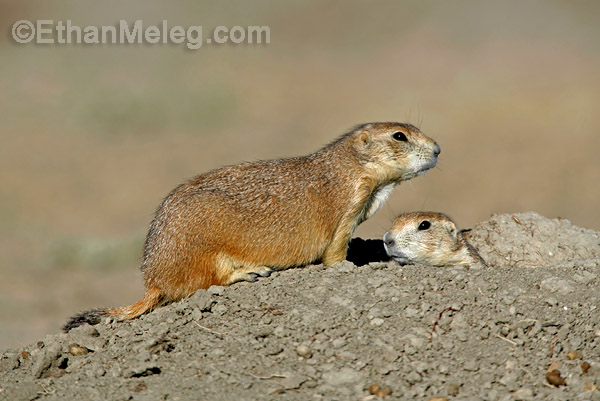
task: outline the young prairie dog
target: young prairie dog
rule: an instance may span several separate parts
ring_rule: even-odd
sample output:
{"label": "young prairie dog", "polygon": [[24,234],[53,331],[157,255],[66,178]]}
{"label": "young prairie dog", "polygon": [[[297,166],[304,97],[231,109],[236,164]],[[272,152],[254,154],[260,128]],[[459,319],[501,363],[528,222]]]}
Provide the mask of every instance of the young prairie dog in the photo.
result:
{"label": "young prairie dog", "polygon": [[436,165],[440,149],[437,143],[409,124],[387,122],[362,124],[310,155],[274,160],[253,162],[221,168],[199,175],[173,190],[161,203],[152,222],[146,239],[141,269],[146,289],[144,297],[133,305],[112,309],[97,309],[76,315],[62,328],[66,331],[83,323],[96,324],[104,316],[113,316],[119,319],[131,319],[149,311],[162,304],[188,297],[199,289],[205,289],[212,285],[227,285],[240,281],[256,281],[258,276],[268,276],[273,271],[320,261],[326,265],[332,265],[345,259],[348,242],[357,225],[372,216],[386,200],[395,185],[424,173]]}
{"label": "young prairie dog", "polygon": [[465,232],[470,230],[458,230],[454,222],[447,216],[441,213],[431,212],[414,212],[399,215],[395,220],[391,229],[384,234],[383,241],[388,256],[402,264],[410,264],[417,263],[440,267],[444,266],[467,265],[478,263],[485,265],[484,261],[475,249],[470,245],[465,237]]}

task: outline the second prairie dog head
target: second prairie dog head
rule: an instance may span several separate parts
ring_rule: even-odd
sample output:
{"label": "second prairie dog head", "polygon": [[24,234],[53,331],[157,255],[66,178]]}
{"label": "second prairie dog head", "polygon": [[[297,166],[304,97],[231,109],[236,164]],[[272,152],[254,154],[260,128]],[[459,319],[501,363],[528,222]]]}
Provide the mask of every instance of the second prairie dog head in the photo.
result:
{"label": "second prairie dog head", "polygon": [[422,174],[436,165],[438,156],[441,150],[438,144],[432,139],[421,133],[418,128],[410,124],[400,123],[367,123],[355,128],[352,133],[355,138],[355,148],[360,159],[362,159],[367,170],[371,170],[382,182],[389,181],[402,181],[410,179]]}
{"label": "second prairie dog head", "polygon": [[399,215],[395,220],[391,229],[383,237],[384,245],[388,256],[402,264],[410,264],[417,263],[436,266],[468,265],[477,262],[471,253],[470,248],[463,235],[449,217],[441,213],[431,212],[413,212]]}

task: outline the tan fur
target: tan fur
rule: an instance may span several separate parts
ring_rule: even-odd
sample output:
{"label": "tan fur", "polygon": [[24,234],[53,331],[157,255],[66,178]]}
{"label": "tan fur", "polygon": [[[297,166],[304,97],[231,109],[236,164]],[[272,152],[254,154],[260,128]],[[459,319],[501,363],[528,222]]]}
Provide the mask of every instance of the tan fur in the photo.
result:
{"label": "tan fur", "polygon": [[136,317],[153,309],[161,303],[163,298],[160,289],[155,287],[146,290],[146,292],[143,298],[135,304],[124,307],[109,309],[107,312],[108,315],[126,319],[130,319]]}
{"label": "tan fur", "polygon": [[[378,192],[387,185],[394,185],[419,175],[435,166],[440,149],[438,145],[412,125],[396,123],[371,123],[361,125],[318,151],[306,156],[248,163],[216,169],[200,175],[173,190],[160,205],[150,226],[145,245],[142,270],[147,293],[143,300],[129,307],[110,310],[110,314],[126,320],[152,309],[161,302],[173,301],[192,295],[196,290],[215,285],[228,285],[241,280],[255,281],[257,275],[266,276],[272,271],[321,261],[326,265],[332,265],[345,259],[348,242],[357,225],[372,215],[391,191]],[[396,132],[404,132],[407,141],[393,139]]]}
{"label": "tan fur", "polygon": [[[486,263],[466,239],[464,231],[459,231],[453,221],[447,216],[441,213],[431,212],[414,212],[400,215],[395,220],[392,227],[384,236],[384,245],[388,256],[403,264],[416,263],[437,266],[470,265],[476,263]],[[426,222],[431,225],[425,230],[418,227]]]}

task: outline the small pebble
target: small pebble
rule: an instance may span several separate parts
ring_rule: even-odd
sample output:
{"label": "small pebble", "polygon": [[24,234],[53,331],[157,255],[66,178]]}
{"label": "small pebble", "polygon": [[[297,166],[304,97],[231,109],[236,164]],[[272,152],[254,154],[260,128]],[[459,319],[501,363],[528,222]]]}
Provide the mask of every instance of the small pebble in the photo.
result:
{"label": "small pebble", "polygon": [[392,392],[391,388],[382,388],[373,395],[375,395],[380,398],[384,398],[387,396],[392,394]]}
{"label": "small pebble", "polygon": [[569,360],[582,359],[582,354],[576,351],[569,351],[567,355],[567,357]]}
{"label": "small pebble", "polygon": [[311,357],[312,356],[312,352],[311,351],[307,346],[303,345],[299,345],[296,349],[296,353],[300,356],[307,359]]}
{"label": "small pebble", "polygon": [[70,344],[68,348],[68,352],[71,354],[75,356],[79,356],[88,354],[89,350],[87,348],[79,346],[78,344]]}
{"label": "small pebble", "polygon": [[368,389],[370,393],[370,394],[374,394],[378,391],[380,390],[380,386],[374,383],[375,384],[371,384]]}
{"label": "small pebble", "polygon": [[368,391],[369,389],[370,394],[374,395],[380,398],[383,398],[387,396],[392,394],[392,389],[388,387],[384,387],[384,388],[380,387],[379,385],[374,383],[370,385]]}

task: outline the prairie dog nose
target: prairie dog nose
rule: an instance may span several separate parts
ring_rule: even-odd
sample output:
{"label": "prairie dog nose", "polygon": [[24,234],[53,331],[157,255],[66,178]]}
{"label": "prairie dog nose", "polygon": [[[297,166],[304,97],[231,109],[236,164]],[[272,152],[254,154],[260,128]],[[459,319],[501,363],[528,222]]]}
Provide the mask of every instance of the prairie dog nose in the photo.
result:
{"label": "prairie dog nose", "polygon": [[436,142],[433,152],[435,156],[437,156],[441,153],[441,149],[439,145]]}
{"label": "prairie dog nose", "polygon": [[386,232],[383,237],[384,244],[388,246],[392,246],[394,244],[394,240],[392,236],[389,232]]}

